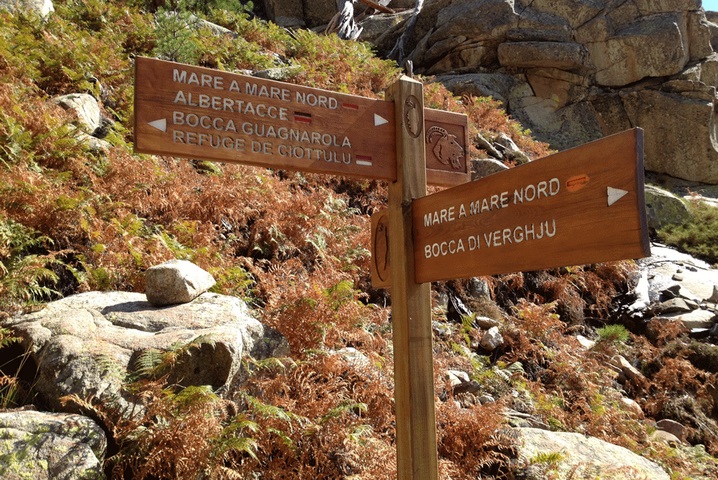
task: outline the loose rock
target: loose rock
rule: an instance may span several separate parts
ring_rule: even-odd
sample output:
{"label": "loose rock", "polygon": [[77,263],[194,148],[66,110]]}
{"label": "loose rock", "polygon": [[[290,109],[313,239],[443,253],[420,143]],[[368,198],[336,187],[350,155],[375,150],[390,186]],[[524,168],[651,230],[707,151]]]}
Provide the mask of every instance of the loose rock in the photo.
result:
{"label": "loose rock", "polygon": [[153,306],[162,306],[190,302],[209,289],[216,283],[212,275],[187,260],[173,260],[147,269],[146,275],[146,293],[147,299]]}
{"label": "loose rock", "polygon": [[493,351],[494,350],[503,344],[504,340],[499,331],[498,327],[493,326],[487,331],[482,338],[480,343],[481,347],[489,351]]}

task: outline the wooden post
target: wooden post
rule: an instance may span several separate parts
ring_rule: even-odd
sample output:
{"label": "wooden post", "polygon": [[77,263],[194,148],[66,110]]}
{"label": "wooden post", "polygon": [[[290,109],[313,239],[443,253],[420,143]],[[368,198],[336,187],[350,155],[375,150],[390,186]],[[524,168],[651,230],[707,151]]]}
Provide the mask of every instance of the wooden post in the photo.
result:
{"label": "wooden post", "polygon": [[388,201],[389,251],[391,278],[392,320],[394,353],[397,462],[399,480],[438,480],[438,464],[434,394],[430,283],[415,284],[411,201],[426,195],[426,180],[423,105],[423,84],[405,76],[390,86],[386,93],[387,100],[393,100],[395,105],[397,145],[397,181],[390,184]]}

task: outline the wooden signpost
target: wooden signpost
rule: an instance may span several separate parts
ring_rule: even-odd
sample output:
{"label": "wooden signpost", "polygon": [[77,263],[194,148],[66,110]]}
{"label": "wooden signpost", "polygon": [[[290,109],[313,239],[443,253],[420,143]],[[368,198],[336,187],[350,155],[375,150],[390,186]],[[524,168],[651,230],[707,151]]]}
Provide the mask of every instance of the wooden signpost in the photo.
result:
{"label": "wooden signpost", "polygon": [[[395,378],[395,400],[398,479],[438,480],[438,472],[433,375],[430,281],[649,256],[643,194],[642,130],[634,129],[469,184],[467,116],[423,108],[423,84],[404,76],[389,88],[383,101],[147,58],[136,58],[135,147],[136,152],[169,155],[390,181],[387,211],[372,217],[372,282],[391,288]],[[426,197],[426,183],[448,186],[459,185]]]}
{"label": "wooden signpost", "polygon": [[403,480],[421,479],[438,480],[438,461],[436,435],[431,317],[431,295],[429,283],[420,284],[415,281],[413,255],[411,202],[426,195],[425,137],[423,111],[423,85],[404,76],[388,89],[386,97],[394,102],[397,118],[403,119],[397,130],[397,180],[389,185],[388,212],[388,253],[390,261],[392,306],[392,331],[394,352],[395,402],[398,479]]}
{"label": "wooden signpost", "polygon": [[[142,153],[161,154],[295,170],[392,181],[396,181],[396,125],[393,102],[339,93],[211,69],[140,57],[135,60],[135,150]],[[429,167],[427,177],[430,184],[450,186],[468,181],[467,116],[458,114],[428,109],[425,113],[429,135],[425,139],[429,147]]]}

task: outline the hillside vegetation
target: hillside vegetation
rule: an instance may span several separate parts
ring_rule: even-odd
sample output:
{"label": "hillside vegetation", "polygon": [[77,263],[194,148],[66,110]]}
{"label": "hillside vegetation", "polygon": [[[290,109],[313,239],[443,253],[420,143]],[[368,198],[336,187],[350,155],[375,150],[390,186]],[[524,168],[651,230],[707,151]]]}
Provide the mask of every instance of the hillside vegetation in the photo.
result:
{"label": "hillside vegetation", "polygon": [[[48,20],[0,13],[0,318],[37,308],[49,300],[89,290],[144,291],[145,269],[172,258],[189,259],[216,277],[215,292],[244,298],[262,322],[279,330],[291,345],[291,358],[248,363],[241,405],[228,402],[205,388],[168,386],[162,370],[176,358],[171,351],[150,365],[129,387],[144,395],[150,408],[142,419],[129,421],[110,406],[93,404],[91,399],[73,399],[103,424],[110,438],[107,472],[113,478],[191,478],[199,471],[213,478],[251,478],[251,472],[262,471],[262,478],[395,478],[396,472],[394,433],[390,296],[369,282],[369,216],[387,201],[384,183],[133,153],[133,57],[149,56],[226,70],[282,68],[288,82],[377,98],[401,74],[395,63],[375,57],[367,45],[301,30],[289,31],[253,17],[250,7],[237,1],[58,0]],[[708,385],[716,383],[716,362],[706,358],[695,361],[683,331],[654,327],[594,330],[615,322],[612,299],[626,292],[635,266],[625,262],[435,284],[435,378],[441,479],[512,478],[517,464],[505,410],[519,411],[551,429],[580,432],[620,444],[661,464],[677,479],[718,476],[718,433],[714,420],[718,402]],[[426,106],[468,114],[472,135],[506,133],[533,159],[550,153],[488,98],[454,97],[442,87],[425,79]],[[94,94],[103,107],[105,149],[92,149],[78,134],[75,119],[51,100],[54,96],[84,92]],[[624,396],[635,399],[649,418],[677,418],[685,410],[702,421],[690,427],[689,448],[647,442],[653,424],[621,401]],[[0,388],[3,408],[43,402],[32,393],[32,381],[4,368]],[[619,353],[645,366],[646,383],[627,381],[620,390],[607,360]],[[505,344],[490,354],[478,346],[481,333],[477,315],[500,321]],[[480,393],[456,394],[446,381],[446,370],[464,370],[480,388]],[[365,354],[371,365],[350,367],[331,351],[353,346]],[[237,36],[215,34],[203,26],[187,27],[198,16],[236,32]],[[590,351],[577,347],[576,332],[600,340]],[[461,315],[450,308],[446,299],[461,299],[472,313]],[[2,346],[12,343],[12,332],[0,328]],[[482,394],[496,401],[478,401]]]}

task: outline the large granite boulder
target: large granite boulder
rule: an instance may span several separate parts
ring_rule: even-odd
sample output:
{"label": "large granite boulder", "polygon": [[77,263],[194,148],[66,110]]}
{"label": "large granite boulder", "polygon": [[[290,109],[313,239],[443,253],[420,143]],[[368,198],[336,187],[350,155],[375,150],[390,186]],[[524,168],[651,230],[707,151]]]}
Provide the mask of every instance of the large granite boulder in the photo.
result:
{"label": "large granite boulder", "polygon": [[[384,54],[401,38],[409,47],[405,59],[412,60],[415,72],[434,75],[456,94],[490,95],[502,102],[509,113],[555,149],[564,150],[636,126],[645,129],[645,164],[647,169],[684,179],[716,184],[718,180],[718,136],[715,117],[718,70],[713,45],[718,45],[718,25],[709,21],[698,0],[437,0],[425,3],[417,16],[391,28],[375,41]],[[372,29],[365,20],[364,29]]]}
{"label": "large granite boulder", "polygon": [[31,479],[36,480],[77,479],[93,479],[104,478],[103,463],[107,447],[107,441],[103,430],[89,418],[80,415],[48,413],[26,410],[0,411],[0,478],[7,480]]}
{"label": "large granite boulder", "polygon": [[337,4],[337,0],[263,0],[265,11],[269,19],[280,26],[291,27],[313,27],[327,24],[338,11]]}
{"label": "large granite boulder", "polygon": [[141,293],[119,292],[90,292],[72,296],[50,303],[42,310],[5,320],[4,325],[14,330],[38,367],[38,375],[35,387],[53,409],[61,410],[63,406],[59,400],[64,395],[75,394],[84,399],[92,397],[104,403],[115,402],[121,407],[131,405],[132,397],[121,388],[129,373],[135,370],[138,357],[149,349],[164,351],[175,349],[180,345],[195,342],[196,346],[181,357],[172,375],[171,381],[185,385],[211,385],[214,390],[229,391],[243,381],[242,359],[250,355],[257,358],[288,354],[287,342],[276,332],[264,326],[250,315],[246,304],[236,297],[206,293],[190,303],[161,308],[153,307]]}
{"label": "large granite boulder", "polygon": [[632,452],[626,448],[611,444],[596,438],[577,433],[548,431],[535,428],[520,428],[516,430],[519,435],[518,447],[520,457],[526,466],[522,478],[529,480],[543,480],[547,478],[563,479],[576,478],[604,478],[614,480],[633,480],[638,479],[669,480],[670,476],[657,464]]}

